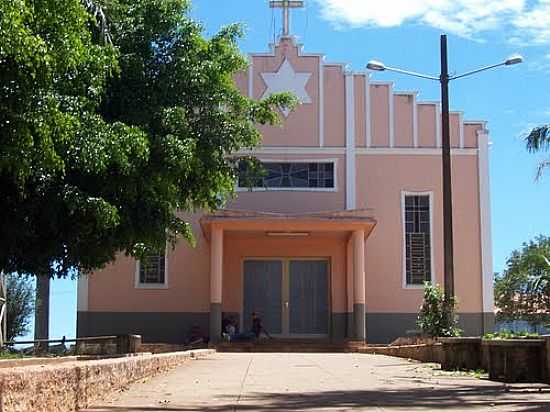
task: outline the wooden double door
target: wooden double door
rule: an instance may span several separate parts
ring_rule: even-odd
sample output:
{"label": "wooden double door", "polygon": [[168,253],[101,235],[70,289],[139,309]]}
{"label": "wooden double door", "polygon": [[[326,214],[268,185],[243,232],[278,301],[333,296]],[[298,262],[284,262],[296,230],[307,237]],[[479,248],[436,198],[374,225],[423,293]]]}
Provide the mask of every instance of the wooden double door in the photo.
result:
{"label": "wooden double door", "polygon": [[326,337],[329,332],[329,261],[325,259],[283,258],[279,259],[245,259],[243,267],[243,320],[244,330],[251,330],[252,312],[257,313],[261,317],[263,325],[271,335],[283,337]]}

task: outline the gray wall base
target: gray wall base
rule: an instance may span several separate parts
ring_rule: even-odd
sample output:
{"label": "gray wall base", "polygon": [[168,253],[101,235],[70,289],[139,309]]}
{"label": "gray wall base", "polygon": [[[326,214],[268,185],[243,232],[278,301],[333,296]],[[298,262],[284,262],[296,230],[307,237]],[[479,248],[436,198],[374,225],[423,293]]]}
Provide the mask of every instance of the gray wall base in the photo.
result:
{"label": "gray wall base", "polygon": [[[367,341],[370,343],[379,344],[390,343],[400,337],[404,337],[412,335],[419,330],[416,324],[418,313],[367,313],[366,317],[367,329]],[[464,332],[464,336],[479,336],[483,334],[483,314],[479,313],[459,313],[459,326]]]}
{"label": "gray wall base", "polygon": [[347,338],[347,333],[348,321],[349,313],[331,313],[331,338],[334,340],[341,340]]}
{"label": "gray wall base", "polygon": [[[201,312],[77,312],[77,337],[88,336],[136,334],[142,335],[144,342],[161,343],[186,343],[191,334],[192,329],[198,329],[203,336],[221,336],[222,313],[220,304],[216,304],[211,313]],[[355,334],[355,330],[362,328],[368,342],[376,344],[389,343],[400,337],[407,336],[407,332],[413,332],[419,329],[416,325],[417,313],[366,313],[366,333],[365,323],[360,321],[365,311],[363,305],[354,305],[354,313],[332,313],[331,326],[332,339],[339,339],[345,337],[362,339]],[[490,313],[464,313],[459,315],[460,326],[464,331],[466,336],[479,336],[494,329],[494,315]],[[233,316],[239,319],[238,313],[224,313],[223,316]],[[216,330],[210,330],[210,323],[217,325]],[[353,336],[349,333],[353,329]]]}
{"label": "gray wall base", "polygon": [[209,336],[211,342],[216,343],[221,340],[222,328],[222,307],[221,303],[210,303],[209,328],[210,333]]}
{"label": "gray wall base", "polygon": [[155,343],[168,343],[181,344],[186,343],[190,336],[193,328],[197,328],[203,336],[209,336],[209,312],[189,312],[84,312],[78,311],[77,316],[77,337],[92,336],[133,334],[138,334],[142,336],[144,342]]}
{"label": "gray wall base", "polygon": [[354,316],[353,312],[349,312],[348,314],[347,312],[347,330],[346,337],[349,338],[353,338],[354,336]]}
{"label": "gray wall base", "polygon": [[354,306],[354,316],[353,314],[354,322],[354,339],[365,340],[366,338],[366,332],[365,309],[365,304],[360,303],[356,303]]}

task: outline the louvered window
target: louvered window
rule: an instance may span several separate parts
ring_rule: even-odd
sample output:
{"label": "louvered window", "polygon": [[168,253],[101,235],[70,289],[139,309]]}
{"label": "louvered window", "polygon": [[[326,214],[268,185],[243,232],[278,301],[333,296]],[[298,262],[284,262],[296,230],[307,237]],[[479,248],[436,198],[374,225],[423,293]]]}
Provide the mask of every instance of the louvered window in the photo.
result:
{"label": "louvered window", "polygon": [[165,254],[160,254],[158,255],[146,255],[139,263],[139,283],[145,285],[161,285],[165,284],[166,277],[165,274]]}
{"label": "louvered window", "polygon": [[405,235],[406,269],[406,281],[407,285],[421,285],[426,281],[431,281],[431,238],[430,215],[430,197],[427,195],[405,195]]}

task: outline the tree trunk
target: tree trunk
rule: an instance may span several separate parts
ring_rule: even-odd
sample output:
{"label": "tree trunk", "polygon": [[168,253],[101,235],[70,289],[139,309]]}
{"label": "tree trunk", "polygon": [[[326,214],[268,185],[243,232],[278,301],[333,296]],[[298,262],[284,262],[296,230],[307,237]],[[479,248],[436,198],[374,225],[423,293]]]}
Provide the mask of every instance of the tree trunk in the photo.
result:
{"label": "tree trunk", "polygon": [[[50,290],[50,278],[46,275],[38,275],[36,278],[36,291],[35,314],[34,336],[35,340],[40,339],[49,339],[49,312]],[[35,344],[36,352],[47,352],[48,346],[48,342]]]}

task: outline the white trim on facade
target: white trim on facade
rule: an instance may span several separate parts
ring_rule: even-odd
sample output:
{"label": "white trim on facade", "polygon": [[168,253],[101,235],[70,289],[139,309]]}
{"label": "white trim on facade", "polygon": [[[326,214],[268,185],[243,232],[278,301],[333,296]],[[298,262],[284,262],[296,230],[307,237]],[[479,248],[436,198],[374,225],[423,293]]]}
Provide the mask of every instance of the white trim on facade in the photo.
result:
{"label": "white trim on facade", "polygon": [[254,91],[253,87],[254,85],[253,77],[254,73],[253,60],[253,56],[249,55],[248,77],[248,94],[249,98],[253,99],[254,97]]}
{"label": "white trim on facade", "polygon": [[168,250],[166,250],[164,254],[165,264],[164,283],[141,283],[139,274],[140,270],[140,261],[136,258],[135,270],[134,288],[138,289],[168,289],[169,285],[169,281],[168,277],[169,273],[168,264]]}
{"label": "white trim on facade", "polygon": [[465,147],[464,122],[464,113],[462,112],[458,112],[459,120],[459,146],[460,148],[464,148]]}
{"label": "white trim on facade", "polygon": [[[317,147],[298,146],[294,147],[282,146],[264,146],[251,150],[243,150],[233,153],[237,156],[248,155],[254,155],[258,156],[263,155],[295,156],[312,155],[346,155],[346,148],[342,147],[325,147],[321,148]],[[441,156],[441,148],[397,148],[371,147],[369,148],[355,148],[355,154],[360,155],[426,155]],[[454,148],[451,151],[452,155],[478,155],[478,148],[466,148],[462,149]],[[284,161],[295,160],[293,159],[287,159]]]}
{"label": "white trim on facade", "polygon": [[296,188],[258,187],[250,188],[238,186],[238,179],[236,185],[236,192],[265,192],[269,191],[288,192],[338,192],[339,188],[338,183],[338,158],[322,159],[310,159],[306,158],[292,159],[264,159],[258,158],[256,159],[263,163],[333,163],[334,177],[333,175],[334,184],[334,188]]}
{"label": "white trim on facade", "polygon": [[319,146],[324,148],[325,142],[325,138],[324,134],[325,130],[325,116],[324,93],[324,60],[322,56],[319,59]]}
{"label": "white trim on facade", "polygon": [[469,125],[479,125],[483,126],[483,129],[487,129],[486,128],[488,122],[483,120],[466,120],[465,119],[464,124]]}
{"label": "white trim on facade", "polygon": [[372,146],[372,135],[371,114],[371,110],[370,87],[370,74],[365,72],[365,113],[366,141],[365,143],[367,148]]}
{"label": "white trim on facade", "polygon": [[[251,150],[243,150],[233,153],[238,156],[249,155],[287,155],[291,156],[300,155],[345,155],[345,147],[328,147],[300,146],[261,146]],[[285,160],[289,162],[289,159]]]}
{"label": "white trim on facade", "polygon": [[394,103],[393,83],[390,83],[388,87],[389,101],[389,147],[392,148],[395,146],[395,122]]}
{"label": "white trim on facade", "polygon": [[345,73],[345,89],[346,103],[345,107],[346,113],[346,207],[349,211],[355,209],[356,203],[356,179],[355,128],[355,118],[354,75],[351,73]]}
{"label": "white trim on facade", "polygon": [[[356,151],[358,155],[408,155],[412,156],[417,155],[424,155],[441,156],[441,148],[370,148],[366,149],[358,148]],[[455,148],[451,150],[451,155],[477,155],[478,149],[474,148],[460,149]]]}
{"label": "white trim on facade", "polygon": [[401,232],[402,240],[402,289],[411,289],[415,290],[424,288],[424,285],[411,285],[407,284],[406,273],[406,242],[405,213],[405,196],[429,196],[430,220],[430,283],[435,279],[434,266],[434,242],[433,235],[434,231],[433,222],[433,191],[411,191],[401,190],[401,220],[402,234]]}
{"label": "white trim on facade", "polygon": [[478,141],[479,151],[478,162],[480,217],[481,257],[482,285],[482,304],[484,313],[494,313],[494,301],[493,282],[494,278],[493,267],[492,244],[491,221],[490,187],[489,168],[489,136],[486,130],[478,132]]}
{"label": "white trim on facade", "polygon": [[78,276],[77,285],[77,311],[88,311],[88,302],[89,294],[88,289],[89,283],[89,279],[88,275],[82,274]]}
{"label": "white trim on facade", "polygon": [[418,127],[418,112],[417,99],[417,95],[415,92],[412,96],[412,113],[413,141],[413,146],[414,148],[418,148],[419,144]]}

